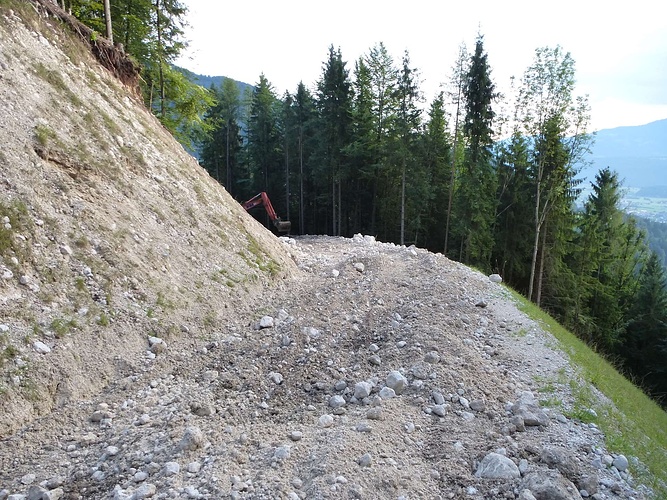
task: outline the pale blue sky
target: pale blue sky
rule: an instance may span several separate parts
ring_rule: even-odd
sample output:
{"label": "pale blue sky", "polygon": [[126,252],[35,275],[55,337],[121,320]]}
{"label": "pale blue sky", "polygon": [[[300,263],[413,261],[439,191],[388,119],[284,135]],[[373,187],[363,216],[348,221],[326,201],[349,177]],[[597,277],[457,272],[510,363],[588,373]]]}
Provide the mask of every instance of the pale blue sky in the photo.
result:
{"label": "pale blue sky", "polygon": [[330,45],[339,48],[351,71],[355,61],[381,40],[399,65],[404,49],[409,51],[413,66],[420,70],[424,95],[429,102],[448,78],[461,42],[473,49],[478,30],[483,34],[494,80],[501,91],[507,90],[511,76],[520,77],[531,62],[536,47],[559,45],[572,54],[577,66],[578,93],[590,95],[593,129],[642,124],[667,117],[667,18],[658,9],[659,2],[643,0],[620,4],[626,8],[614,8],[614,3],[588,0],[562,0],[558,2],[539,2],[522,0],[461,2],[459,6],[440,0],[414,0],[407,2],[368,0],[325,2],[314,0],[263,0],[227,2],[216,0],[182,0],[188,8],[190,48],[177,64],[199,74],[224,75],[253,85],[264,72],[278,94],[295,91],[300,80],[311,88],[319,77]]}

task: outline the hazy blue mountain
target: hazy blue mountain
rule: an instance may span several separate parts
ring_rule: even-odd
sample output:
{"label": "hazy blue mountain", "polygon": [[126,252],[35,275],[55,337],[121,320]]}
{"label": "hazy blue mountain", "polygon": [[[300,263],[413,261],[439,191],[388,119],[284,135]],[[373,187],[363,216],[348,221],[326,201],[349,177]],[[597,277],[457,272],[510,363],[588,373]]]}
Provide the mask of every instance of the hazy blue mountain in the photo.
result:
{"label": "hazy blue mountain", "polygon": [[[218,76],[200,75],[192,72],[184,68],[176,67],[182,73],[191,81],[207,89],[214,85],[219,88],[221,88],[224,80],[230,77],[222,76]],[[246,90],[252,91],[255,87],[252,85],[247,83],[234,80],[239,88],[241,97],[242,99]]]}
{"label": "hazy blue mountain", "polygon": [[667,186],[667,119],[639,126],[626,126],[598,131],[590,158],[592,166],[585,169],[581,174],[589,180],[593,180],[596,173],[604,167],[609,167],[618,172],[624,186],[642,188],[660,186]]}

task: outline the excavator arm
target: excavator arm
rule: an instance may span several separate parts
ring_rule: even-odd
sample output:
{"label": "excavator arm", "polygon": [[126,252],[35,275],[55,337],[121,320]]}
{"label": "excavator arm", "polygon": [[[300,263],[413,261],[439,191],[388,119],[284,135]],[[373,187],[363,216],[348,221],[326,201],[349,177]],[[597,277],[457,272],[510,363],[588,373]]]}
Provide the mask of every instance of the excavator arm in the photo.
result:
{"label": "excavator arm", "polygon": [[242,204],[243,208],[248,211],[259,206],[264,206],[265,209],[272,223],[280,233],[289,232],[291,228],[291,222],[287,221],[282,221],[277,215],[266,192],[261,192]]}

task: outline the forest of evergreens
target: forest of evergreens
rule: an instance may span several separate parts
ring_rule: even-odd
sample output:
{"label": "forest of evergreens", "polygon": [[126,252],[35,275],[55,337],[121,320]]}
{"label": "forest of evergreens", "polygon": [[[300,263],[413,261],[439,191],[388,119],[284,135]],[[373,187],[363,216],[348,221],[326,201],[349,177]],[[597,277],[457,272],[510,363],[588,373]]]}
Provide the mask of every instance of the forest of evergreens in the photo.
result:
{"label": "forest of evergreens", "polygon": [[[176,0],[120,0],[111,5],[114,36],[142,66],[144,101],[183,144],[198,151],[201,165],[240,202],[266,190],[279,216],[292,222],[293,233],[351,236],[355,233],[373,234],[380,240],[423,247],[482,270],[501,274],[506,282],[558,318],[564,325],[609,358],[658,400],[667,395],[667,291],[661,258],[649,249],[643,230],[620,210],[621,185],[615,172],[605,168],[598,173],[583,210],[575,210],[575,201],[581,189],[578,172],[594,138],[588,131],[590,118],[587,97],[576,95],[575,61],[559,47],[537,48],[533,61],[513,87],[513,97],[499,95],[493,77],[491,59],[479,34],[471,54],[462,46],[452,66],[449,86],[429,103],[423,102],[418,69],[412,67],[408,51],[396,62],[381,42],[350,64],[333,45],[325,55],[320,78],[310,87],[300,82],[293,91],[277,96],[267,76],[262,74],[252,91],[242,96],[236,83],[226,78],[221,86],[207,89],[192,84],[171,63],[184,46],[182,28],[187,10]],[[103,3],[59,0],[81,20],[103,33],[105,17]]]}

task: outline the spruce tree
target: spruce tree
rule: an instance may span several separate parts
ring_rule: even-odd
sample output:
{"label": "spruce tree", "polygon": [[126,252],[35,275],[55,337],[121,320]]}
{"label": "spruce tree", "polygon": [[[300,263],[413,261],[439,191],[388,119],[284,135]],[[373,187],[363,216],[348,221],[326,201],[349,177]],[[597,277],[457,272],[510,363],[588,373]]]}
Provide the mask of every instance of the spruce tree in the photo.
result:
{"label": "spruce tree", "polygon": [[462,252],[460,256],[462,261],[489,270],[493,242],[492,234],[495,211],[496,174],[492,164],[493,130],[494,113],[492,108],[493,102],[496,98],[495,86],[491,78],[491,71],[483,44],[483,38],[480,34],[476,42],[475,51],[471,58],[464,88],[465,116],[463,131],[466,142],[465,152],[456,199],[457,214]]}
{"label": "spruce tree", "polygon": [[349,204],[343,205],[342,185],[348,180],[348,162],[345,154],[350,142],[351,114],[352,95],[349,74],[340,51],[330,46],[327,60],[324,64],[322,75],[317,84],[316,104],[319,112],[320,124],[319,158],[324,168],[323,178],[328,180],[330,197],[329,202],[329,209],[331,234],[340,236],[343,232],[343,219],[347,220],[349,209]]}

